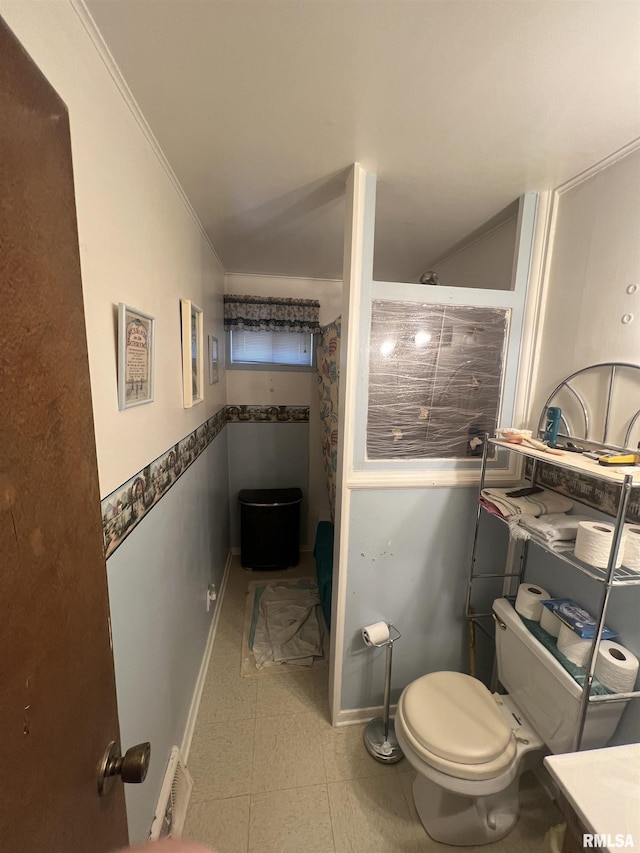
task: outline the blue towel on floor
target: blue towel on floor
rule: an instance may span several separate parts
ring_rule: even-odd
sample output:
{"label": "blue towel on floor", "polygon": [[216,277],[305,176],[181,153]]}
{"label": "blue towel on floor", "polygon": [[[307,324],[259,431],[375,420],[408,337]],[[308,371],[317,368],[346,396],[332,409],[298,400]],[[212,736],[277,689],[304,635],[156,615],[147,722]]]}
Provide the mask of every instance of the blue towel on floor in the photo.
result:
{"label": "blue towel on floor", "polygon": [[333,563],[334,533],[334,524],[328,521],[319,521],[317,529],[314,550],[314,555],[316,562],[316,573],[323,615],[328,628],[330,629]]}

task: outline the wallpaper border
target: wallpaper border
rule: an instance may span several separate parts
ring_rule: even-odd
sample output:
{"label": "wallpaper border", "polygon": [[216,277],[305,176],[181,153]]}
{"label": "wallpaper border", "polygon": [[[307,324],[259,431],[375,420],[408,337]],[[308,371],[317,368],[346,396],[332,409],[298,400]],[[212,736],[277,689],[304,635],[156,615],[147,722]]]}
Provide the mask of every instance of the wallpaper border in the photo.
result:
{"label": "wallpaper border", "polygon": [[224,428],[227,423],[309,423],[309,406],[297,406],[225,405],[210,418],[135,474],[124,483],[101,500],[101,509],[105,558],[109,558],[142,520]]}
{"label": "wallpaper border", "polygon": [[223,429],[226,423],[226,407],[223,407],[210,418],[101,500],[105,556],[109,558],[141,521]]}
{"label": "wallpaper border", "polygon": [[227,423],[300,423],[309,422],[309,406],[275,405],[230,404],[226,406],[227,418]]}

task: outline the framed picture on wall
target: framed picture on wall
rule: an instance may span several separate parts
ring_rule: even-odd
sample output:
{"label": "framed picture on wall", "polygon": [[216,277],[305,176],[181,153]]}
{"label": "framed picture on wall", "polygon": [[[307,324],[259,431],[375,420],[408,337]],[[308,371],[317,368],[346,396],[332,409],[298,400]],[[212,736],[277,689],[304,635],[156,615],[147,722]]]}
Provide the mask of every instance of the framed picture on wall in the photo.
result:
{"label": "framed picture on wall", "polygon": [[118,303],[118,405],[120,410],[148,403],[153,401],[155,318],[123,303]]}
{"label": "framed picture on wall", "polygon": [[218,366],[218,338],[210,335],[208,337],[208,352],[209,374],[209,384],[214,384],[219,381]]}
{"label": "framed picture on wall", "polygon": [[183,404],[185,408],[189,408],[204,400],[204,378],[203,374],[204,366],[203,341],[203,311],[190,300],[181,300],[182,357],[183,379]]}

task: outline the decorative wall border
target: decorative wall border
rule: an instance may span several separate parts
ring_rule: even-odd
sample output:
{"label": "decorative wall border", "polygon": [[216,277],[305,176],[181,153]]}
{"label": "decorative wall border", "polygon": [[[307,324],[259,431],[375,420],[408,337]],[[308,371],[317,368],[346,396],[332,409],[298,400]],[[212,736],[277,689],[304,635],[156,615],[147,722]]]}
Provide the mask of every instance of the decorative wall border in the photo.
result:
{"label": "decorative wall border", "polygon": [[101,500],[105,557],[110,557],[119,546],[152,508],[223,429],[226,423],[226,409],[223,407],[214,415],[111,493]]}
{"label": "decorative wall border", "polygon": [[101,500],[105,557],[109,558],[151,509],[224,428],[227,423],[309,423],[309,406],[293,406],[227,405],[156,459],[107,496]]}
{"label": "decorative wall border", "polygon": [[228,423],[303,423],[309,423],[309,406],[271,405],[227,405],[226,410]]}
{"label": "decorative wall border", "polygon": [[[615,517],[617,513],[617,508],[621,495],[621,485],[569,470],[543,462],[538,464],[536,475],[536,482],[548,487],[583,504],[594,508],[610,516]],[[636,524],[640,522],[640,487],[633,487],[631,492],[625,521]],[[531,464],[528,468],[529,477],[531,472]]]}

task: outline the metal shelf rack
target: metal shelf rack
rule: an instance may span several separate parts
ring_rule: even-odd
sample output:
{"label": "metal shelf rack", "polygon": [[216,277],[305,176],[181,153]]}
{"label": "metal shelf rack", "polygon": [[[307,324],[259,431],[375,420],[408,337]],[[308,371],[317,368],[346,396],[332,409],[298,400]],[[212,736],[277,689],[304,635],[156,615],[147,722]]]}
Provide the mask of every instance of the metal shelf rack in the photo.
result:
{"label": "metal shelf rack", "polygon": [[623,567],[615,567],[632,488],[640,486],[640,477],[605,469],[596,462],[571,453],[561,457],[521,445],[490,438],[486,435],[483,451],[475,528],[466,598],[466,619],[492,638],[491,633],[482,620],[493,613],[475,613],[472,606],[472,589],[474,581],[499,578],[514,579],[521,583],[525,575],[530,539],[523,542],[519,570],[501,573],[479,573],[475,572],[479,529],[484,509],[479,499],[484,486],[490,447],[502,448],[532,461],[532,470],[528,478],[531,483],[535,482],[538,463],[542,461],[548,464],[617,484],[621,486],[621,492],[617,507],[612,545],[606,569],[600,569],[582,562],[571,552],[559,553],[545,547],[542,543],[534,542],[535,546],[541,548],[602,585],[602,593],[600,605],[596,618],[596,630],[586,666],[586,676],[581,699],[580,710],[573,751],[580,751],[589,703],[617,702],[640,698],[640,690],[623,693],[592,696],[591,689],[611,591],[614,586],[640,586],[640,573]]}

